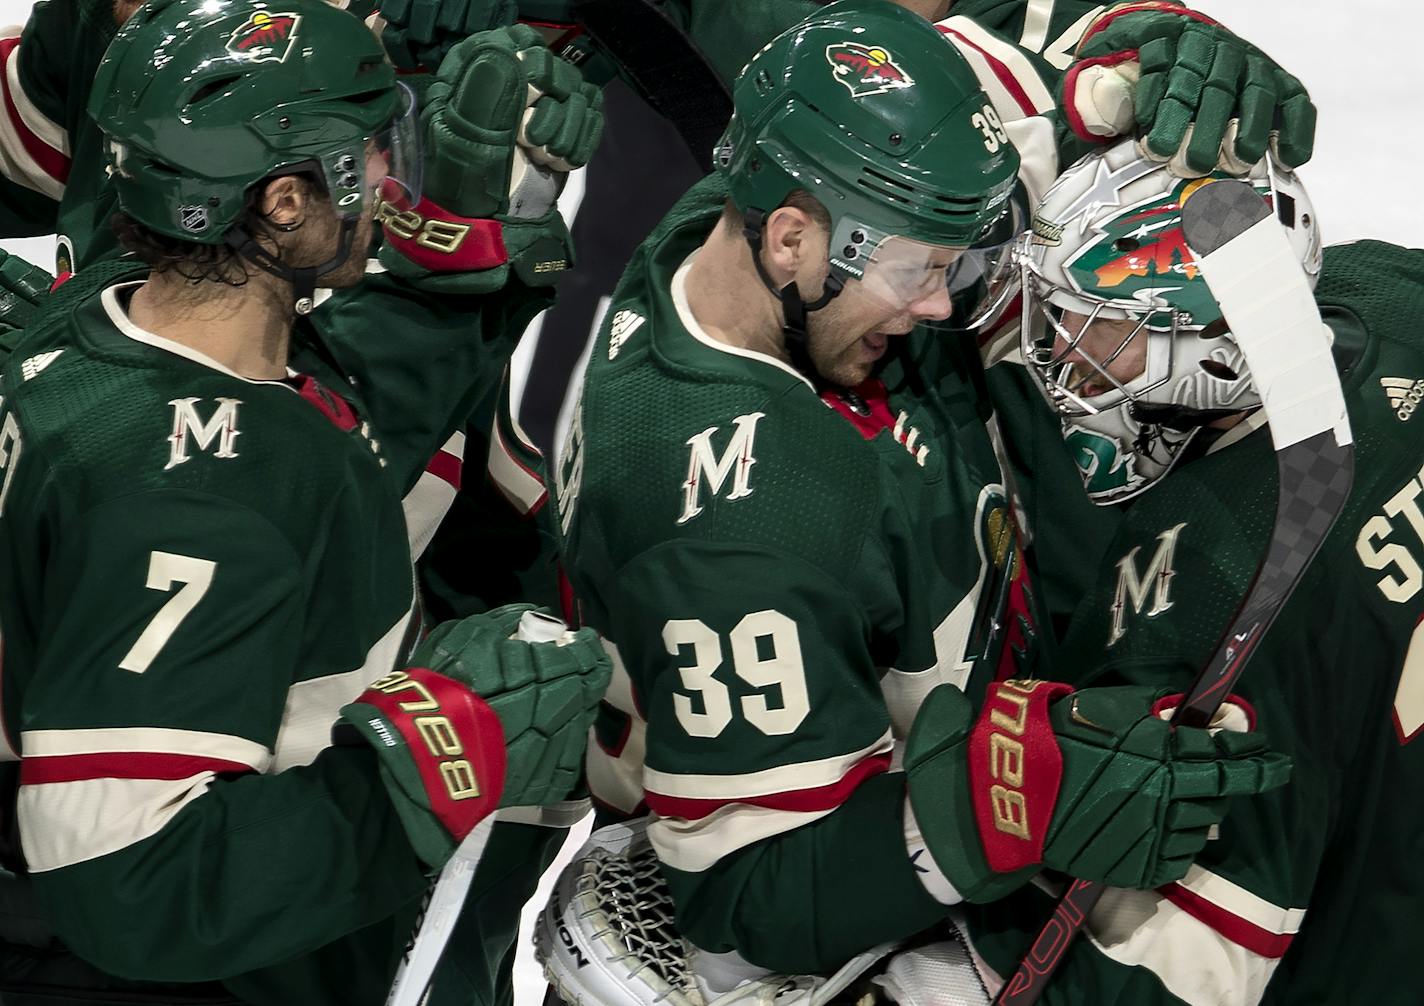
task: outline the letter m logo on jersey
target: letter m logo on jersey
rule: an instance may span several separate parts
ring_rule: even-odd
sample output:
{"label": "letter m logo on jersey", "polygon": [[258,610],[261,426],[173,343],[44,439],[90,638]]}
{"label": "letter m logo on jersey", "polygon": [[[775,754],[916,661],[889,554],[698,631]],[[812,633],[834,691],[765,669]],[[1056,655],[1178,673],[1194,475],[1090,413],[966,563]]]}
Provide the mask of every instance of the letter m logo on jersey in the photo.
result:
{"label": "letter m logo on jersey", "polygon": [[1175,572],[1173,564],[1175,548],[1179,534],[1186,525],[1184,521],[1158,535],[1158,546],[1143,573],[1139,575],[1136,560],[1142,546],[1135,547],[1118,562],[1118,579],[1111,608],[1112,624],[1107,646],[1112,647],[1125,633],[1125,616],[1129,605],[1134,613],[1142,614],[1149,592],[1153,595],[1151,608],[1145,614],[1151,618],[1171,608],[1170,589]]}
{"label": "letter m logo on jersey", "polygon": [[730,440],[719,457],[714,449],[713,437],[720,432],[721,427],[711,427],[687,440],[690,451],[688,474],[683,484],[684,508],[676,523],[683,524],[693,519],[703,511],[700,498],[704,484],[708,487],[711,496],[716,497],[730,477],[732,487],[726,498],[736,500],[751,495],[752,489],[749,484],[751,470],[756,461],[753,452],[756,426],[765,413],[757,412],[737,417],[733,422],[734,429]]}
{"label": "letter m logo on jersey", "polygon": [[190,435],[198,451],[208,451],[216,441],[217,449],[213,453],[216,458],[232,458],[238,456],[232,445],[240,434],[237,425],[240,400],[229,398],[216,398],[217,406],[206,422],[202,419],[198,409],[199,398],[186,398],[169,401],[174,410],[172,432],[169,438],[170,454],[165,471],[190,460],[188,447]]}

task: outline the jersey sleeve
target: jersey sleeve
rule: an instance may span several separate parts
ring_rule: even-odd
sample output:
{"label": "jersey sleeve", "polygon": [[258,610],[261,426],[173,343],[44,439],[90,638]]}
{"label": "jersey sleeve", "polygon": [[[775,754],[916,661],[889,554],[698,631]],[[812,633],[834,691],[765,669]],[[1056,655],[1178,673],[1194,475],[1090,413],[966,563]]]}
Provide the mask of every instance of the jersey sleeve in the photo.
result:
{"label": "jersey sleeve", "polygon": [[484,295],[429,294],[383,271],[369,274],[357,288],[336,293],[310,316],[343,376],[352,383],[403,492],[409,491],[430,468],[439,451],[453,455],[452,433],[461,432],[483,403],[486,420],[515,340],[532,318],[552,301],[548,290],[527,287],[512,278],[504,290]]}
{"label": "jersey sleeve", "polygon": [[193,982],[248,971],[291,958],[389,916],[421,893],[425,880],[377,774],[374,754],[362,748],[328,748],[308,764],[274,773],[274,753],[287,718],[308,607],[301,560],[281,534],[261,516],[218,495],[170,489],[116,498],[65,522],[43,567],[33,675],[24,691],[19,742],[23,752],[18,810],[23,846],[41,903],[60,937],[81,956],[117,976]]}
{"label": "jersey sleeve", "polygon": [[71,165],[70,137],[64,123],[69,122],[68,101],[84,101],[89,94],[69,95],[70,72],[76,35],[87,30],[77,4],[43,0],[35,5],[23,32],[17,28],[0,29],[0,104],[0,224],[6,237],[42,233],[46,223],[52,228],[58,200],[63,196]]}

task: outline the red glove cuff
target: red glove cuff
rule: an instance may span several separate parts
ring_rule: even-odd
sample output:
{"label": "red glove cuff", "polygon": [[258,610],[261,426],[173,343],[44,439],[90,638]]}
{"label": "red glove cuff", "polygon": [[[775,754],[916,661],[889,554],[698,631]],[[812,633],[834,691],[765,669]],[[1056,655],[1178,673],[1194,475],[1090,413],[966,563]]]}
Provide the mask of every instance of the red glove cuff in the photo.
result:
{"label": "red glove cuff", "polygon": [[1055,682],[1010,680],[996,683],[988,691],[981,714],[971,733],[969,748],[970,783],[978,828],[988,867],[997,872],[1010,872],[1040,863],[1047,832],[1059,792],[1063,770],[1062,755],[1049,718],[1049,704],[1074,690],[1070,685]]}
{"label": "red glove cuff", "polygon": [[423,197],[412,210],[397,211],[391,203],[384,203],[381,209],[381,219],[387,242],[413,263],[432,272],[449,273],[487,270],[504,264],[509,260],[501,223],[485,218],[465,218],[454,214]]}
{"label": "red glove cuff", "polygon": [[1109,11],[1092,24],[1080,39],[1077,48],[1079,49],[1093,36],[1104,29],[1119,17],[1143,11],[1152,11],[1175,14],[1211,25],[1220,24],[1216,20],[1198,11],[1177,4],[1162,2],[1158,0],[1143,0],[1143,2],[1128,4]]}
{"label": "red glove cuff", "polygon": [[433,812],[458,842],[498,807],[505,780],[506,760],[505,738],[498,716],[482,699],[465,686],[423,667],[395,671],[374,683],[355,700],[376,708],[400,733],[413,759]]}

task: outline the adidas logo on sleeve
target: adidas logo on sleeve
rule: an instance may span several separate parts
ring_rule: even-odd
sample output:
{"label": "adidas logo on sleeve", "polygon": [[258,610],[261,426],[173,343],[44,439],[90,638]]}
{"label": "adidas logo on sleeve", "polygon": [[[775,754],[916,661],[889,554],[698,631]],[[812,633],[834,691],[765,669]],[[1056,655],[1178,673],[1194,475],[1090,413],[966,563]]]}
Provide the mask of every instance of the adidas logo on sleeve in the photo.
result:
{"label": "adidas logo on sleeve", "polygon": [[1424,399],[1424,379],[1415,380],[1411,379],[1385,377],[1380,379],[1380,383],[1387,397],[1390,407],[1395,410],[1397,418],[1402,422],[1408,421]]}

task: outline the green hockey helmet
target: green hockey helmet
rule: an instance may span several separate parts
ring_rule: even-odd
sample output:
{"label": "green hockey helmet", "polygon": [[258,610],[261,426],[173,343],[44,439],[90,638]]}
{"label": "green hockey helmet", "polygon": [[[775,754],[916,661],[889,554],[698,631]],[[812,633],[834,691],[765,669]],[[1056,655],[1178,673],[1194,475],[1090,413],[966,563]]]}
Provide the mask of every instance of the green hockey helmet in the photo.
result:
{"label": "green hockey helmet", "polygon": [[[964,250],[948,272],[952,293],[956,276],[982,276],[1009,264],[1008,246],[1017,231],[1010,213],[1019,160],[992,105],[967,62],[931,24],[907,10],[884,0],[839,0],[778,36],[749,62],[734,84],[734,115],[714,154],[714,166],[727,180],[733,204],[748,218],[748,236],[759,264],[760,223],[796,189],[811,193],[831,215],[830,274],[824,295],[806,310],[822,306],[851,278],[891,299],[914,298],[937,248]],[[927,267],[917,276],[912,266],[917,259]],[[790,330],[795,305],[787,305]]]}
{"label": "green hockey helmet", "polygon": [[348,243],[352,224],[374,196],[365,178],[368,145],[374,142],[388,164],[383,190],[413,204],[419,197],[418,129],[410,93],[398,83],[378,40],[357,17],[319,0],[151,0],[132,16],[110,45],[96,75],[88,110],[105,137],[109,168],[124,213],[159,234],[201,244],[236,243],[229,232],[242,215],[249,188],[270,176],[306,172],[323,181]]}

